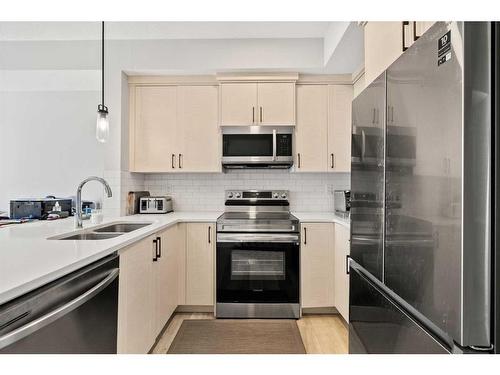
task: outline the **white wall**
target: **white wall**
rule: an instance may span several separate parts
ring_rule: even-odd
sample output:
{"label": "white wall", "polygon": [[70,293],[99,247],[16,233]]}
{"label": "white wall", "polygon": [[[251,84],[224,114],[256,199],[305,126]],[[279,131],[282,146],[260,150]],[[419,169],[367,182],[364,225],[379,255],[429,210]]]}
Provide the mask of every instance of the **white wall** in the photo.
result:
{"label": "white wall", "polygon": [[[104,168],[104,146],[95,142],[95,115],[98,98],[98,71],[27,71],[21,72],[2,70],[0,74],[0,181],[0,210],[8,211],[10,199],[51,195],[65,197],[74,195],[79,181],[90,175],[102,175]],[[96,200],[102,198],[102,187],[96,184],[89,184],[84,193],[84,198]]]}

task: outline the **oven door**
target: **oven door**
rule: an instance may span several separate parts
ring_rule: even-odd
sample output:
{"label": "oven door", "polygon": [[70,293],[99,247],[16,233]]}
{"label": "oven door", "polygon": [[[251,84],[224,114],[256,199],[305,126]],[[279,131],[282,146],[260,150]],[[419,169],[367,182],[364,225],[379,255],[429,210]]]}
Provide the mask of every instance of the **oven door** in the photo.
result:
{"label": "oven door", "polygon": [[299,303],[299,277],[300,273],[299,256],[299,246],[300,242],[298,234],[253,234],[219,233],[217,240],[216,265],[216,299],[218,303]]}

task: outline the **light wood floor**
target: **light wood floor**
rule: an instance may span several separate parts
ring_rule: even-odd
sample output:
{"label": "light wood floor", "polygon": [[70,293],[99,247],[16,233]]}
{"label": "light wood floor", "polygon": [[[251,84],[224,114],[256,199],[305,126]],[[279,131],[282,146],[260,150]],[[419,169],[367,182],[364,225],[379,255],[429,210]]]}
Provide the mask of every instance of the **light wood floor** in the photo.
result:
{"label": "light wood floor", "polygon": [[[347,329],[341,318],[337,315],[304,315],[297,323],[307,354],[347,354],[348,350],[348,334]],[[167,352],[181,325],[184,320],[193,319],[215,319],[212,313],[177,313],[171,320],[168,326],[151,353],[156,354],[163,354]]]}

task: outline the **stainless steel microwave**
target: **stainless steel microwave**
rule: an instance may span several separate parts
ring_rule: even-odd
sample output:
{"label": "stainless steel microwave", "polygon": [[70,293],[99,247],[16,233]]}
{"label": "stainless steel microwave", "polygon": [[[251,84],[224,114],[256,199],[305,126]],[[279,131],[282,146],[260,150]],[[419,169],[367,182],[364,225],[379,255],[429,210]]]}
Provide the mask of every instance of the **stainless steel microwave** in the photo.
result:
{"label": "stainless steel microwave", "polygon": [[222,131],[223,142],[222,159],[222,166],[229,169],[256,168],[290,168],[293,164],[293,155],[292,151],[293,139],[293,127],[247,126],[242,127],[224,127]]}

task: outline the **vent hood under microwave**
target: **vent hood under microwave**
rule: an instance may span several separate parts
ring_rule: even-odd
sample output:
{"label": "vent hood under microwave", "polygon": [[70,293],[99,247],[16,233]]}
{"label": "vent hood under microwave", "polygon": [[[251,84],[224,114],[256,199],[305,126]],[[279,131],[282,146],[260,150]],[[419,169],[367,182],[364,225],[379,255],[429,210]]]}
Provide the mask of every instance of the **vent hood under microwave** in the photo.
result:
{"label": "vent hood under microwave", "polygon": [[270,126],[240,126],[236,127],[223,127],[222,132],[223,141],[222,160],[223,167],[227,169],[244,169],[248,168],[259,169],[285,169],[290,168],[293,164],[293,155],[292,151],[293,139],[293,127],[278,126],[274,127]]}

